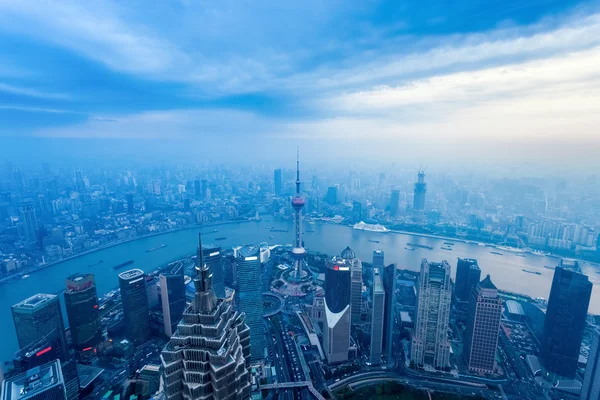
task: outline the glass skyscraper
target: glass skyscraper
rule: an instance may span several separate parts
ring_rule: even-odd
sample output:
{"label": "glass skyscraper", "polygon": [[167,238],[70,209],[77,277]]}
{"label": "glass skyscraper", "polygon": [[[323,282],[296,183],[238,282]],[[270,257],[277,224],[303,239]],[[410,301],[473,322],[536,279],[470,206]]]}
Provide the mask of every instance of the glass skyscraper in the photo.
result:
{"label": "glass skyscraper", "polygon": [[212,245],[203,245],[202,249],[204,261],[210,269],[212,274],[212,286],[218,298],[225,298],[224,268],[223,265],[223,253],[220,246]]}
{"label": "glass skyscraper", "polygon": [[481,272],[476,259],[459,258],[457,264],[457,268],[454,291],[456,300],[465,302],[469,301],[471,289],[480,281]]}
{"label": "glass skyscraper", "polygon": [[325,278],[325,320],[323,336],[323,348],[328,363],[333,364],[347,361],[350,342],[351,304],[351,269],[352,265],[351,260],[340,258],[334,258],[327,263]]}
{"label": "glass skyscraper", "polygon": [[384,321],[385,315],[385,298],[386,294],[384,288],[380,268],[373,268],[372,308],[371,327],[370,354],[370,362],[373,364],[379,364],[381,361],[383,346]]}
{"label": "glass skyscraper", "polygon": [[66,310],[70,328],[72,344],[75,349],[81,356],[94,353],[94,349],[101,341],[101,327],[97,293],[94,276],[93,274],[75,274],[67,278],[66,283],[66,288],[64,295]]}
{"label": "glass skyscraper", "polygon": [[562,377],[571,379],[575,377],[582,339],[586,323],[588,309],[593,285],[586,276],[572,270],[557,267],[555,270],[548,303],[542,338],[540,354],[547,378],[554,380]]}
{"label": "glass skyscraper", "polygon": [[263,309],[261,285],[261,266],[259,258],[260,247],[255,245],[244,246],[238,251],[236,260],[237,268],[237,273],[238,289],[236,293],[238,300],[237,302],[239,310],[246,314],[246,324],[249,326],[251,335],[250,348],[252,362],[256,362],[263,359],[266,346],[266,334],[263,319]]}
{"label": "glass skyscraper", "polygon": [[50,363],[35,367],[21,374],[12,377],[3,382],[3,388],[1,398],[3,400],[67,400],[67,394],[63,375],[60,364],[58,360],[55,360]]}
{"label": "glass skyscraper", "polygon": [[172,265],[168,271],[159,275],[161,304],[163,313],[164,325],[164,332],[170,338],[174,333],[186,307],[185,282],[183,263],[179,262]]}
{"label": "glass skyscraper", "polygon": [[[395,297],[396,285],[397,269],[395,264],[391,264],[386,267],[379,267],[384,272],[382,277],[385,294],[384,330],[383,333],[383,348],[384,356],[390,359],[392,355],[392,351],[395,311]],[[381,253],[381,262],[383,265],[383,251],[379,250]]]}
{"label": "glass skyscraper", "polygon": [[119,274],[119,280],[123,311],[126,336],[135,346],[145,343],[150,337],[150,320],[148,300],[146,289],[145,273],[141,270],[137,269],[133,269]]}

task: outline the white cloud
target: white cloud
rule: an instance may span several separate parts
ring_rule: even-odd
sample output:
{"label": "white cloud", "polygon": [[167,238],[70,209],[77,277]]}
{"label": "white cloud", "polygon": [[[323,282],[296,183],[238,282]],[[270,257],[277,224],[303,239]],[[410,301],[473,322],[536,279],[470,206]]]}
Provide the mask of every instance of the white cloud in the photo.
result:
{"label": "white cloud", "polygon": [[70,98],[69,94],[47,92],[29,88],[11,85],[0,82],[0,92],[3,92],[16,95],[37,98],[59,100],[66,100]]}

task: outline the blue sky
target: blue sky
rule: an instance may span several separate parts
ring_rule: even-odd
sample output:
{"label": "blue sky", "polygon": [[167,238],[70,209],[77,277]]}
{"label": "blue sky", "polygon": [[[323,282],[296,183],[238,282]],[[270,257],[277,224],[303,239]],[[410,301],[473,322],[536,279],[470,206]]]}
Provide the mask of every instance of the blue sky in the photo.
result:
{"label": "blue sky", "polygon": [[132,1],[34,1],[0,0],[0,143],[11,149],[27,148],[34,143],[78,143],[80,148],[99,140],[154,143],[158,153],[168,141],[175,149],[183,143],[213,144],[224,149],[235,143],[270,143],[274,152],[292,142],[321,149],[316,155],[325,157],[334,145],[349,153],[375,153],[390,158],[420,155],[444,156],[452,145],[454,154],[527,160],[535,147],[548,161],[559,155],[594,160],[593,148],[600,145],[600,8],[597,2],[500,0],[482,1],[278,1],[183,1],[158,2]]}

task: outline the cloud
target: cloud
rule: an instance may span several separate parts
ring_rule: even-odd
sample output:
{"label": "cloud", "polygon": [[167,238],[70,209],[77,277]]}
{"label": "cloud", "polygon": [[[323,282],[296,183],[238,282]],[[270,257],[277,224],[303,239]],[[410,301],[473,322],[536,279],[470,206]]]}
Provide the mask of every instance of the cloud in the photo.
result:
{"label": "cloud", "polygon": [[69,110],[51,108],[35,107],[28,106],[10,105],[0,105],[0,110],[12,110],[16,111],[35,112],[47,113],[56,114],[74,114],[78,112],[76,112]]}
{"label": "cloud", "polygon": [[21,96],[31,97],[35,98],[55,100],[66,100],[70,99],[70,95],[63,93],[54,93],[42,91],[34,89],[6,84],[0,82],[0,92],[4,92],[10,94]]}

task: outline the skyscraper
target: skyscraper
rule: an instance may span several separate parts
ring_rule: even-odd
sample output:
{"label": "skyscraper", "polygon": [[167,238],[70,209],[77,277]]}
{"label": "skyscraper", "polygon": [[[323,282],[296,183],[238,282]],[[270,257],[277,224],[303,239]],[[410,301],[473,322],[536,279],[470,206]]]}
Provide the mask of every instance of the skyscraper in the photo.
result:
{"label": "skyscraper", "polygon": [[274,172],[274,192],[276,196],[280,196],[282,192],[282,173],[281,169],[275,169]]}
{"label": "skyscraper", "polygon": [[359,201],[353,201],[353,207],[352,211],[353,217],[354,222],[360,222],[362,219],[362,203]]}
{"label": "skyscraper", "polygon": [[426,190],[425,175],[424,170],[420,169],[418,173],[418,177],[417,181],[414,186],[414,205],[413,207],[415,211],[423,211],[425,208],[425,200]]}
{"label": "skyscraper", "polygon": [[348,354],[350,343],[351,303],[350,305],[351,296],[350,292],[351,278],[351,261],[335,257],[327,262],[325,277],[325,320],[323,336],[323,348],[328,363],[332,364],[344,362],[348,360]]}
{"label": "skyscraper", "polygon": [[203,256],[206,263],[211,271],[212,277],[212,286],[218,298],[225,298],[224,268],[223,263],[223,253],[220,246],[212,245],[203,245]]}
{"label": "skyscraper", "polygon": [[469,301],[471,290],[480,280],[481,271],[476,260],[474,259],[458,258],[455,285],[455,296],[458,301],[462,301],[464,302]]}
{"label": "skyscraper", "polygon": [[133,193],[127,193],[126,197],[127,209],[127,213],[129,214],[133,214],[135,210],[134,209],[134,197]]}
{"label": "skyscraper", "polygon": [[427,364],[439,369],[444,369],[449,366],[450,346],[447,334],[448,329],[451,297],[451,286],[450,279],[451,267],[445,260],[440,263],[430,263],[424,258],[421,265],[417,295],[417,320],[412,340],[411,361],[417,367]]}
{"label": "skyscraper", "polygon": [[351,286],[350,290],[351,300],[351,320],[352,324],[361,324],[362,298],[362,264],[350,247],[346,247],[341,254],[341,258],[348,261],[351,267]]}
{"label": "skyscraper", "polygon": [[19,303],[12,306],[12,313],[20,349],[37,343],[43,337],[55,331],[61,348],[61,359],[67,359],[68,350],[62,313],[58,296],[50,294],[37,294]]}
{"label": "skyscraper", "polygon": [[55,360],[50,363],[35,367],[25,372],[3,381],[2,400],[67,400],[67,396],[64,379],[59,360]]}
{"label": "skyscraper", "polygon": [[26,199],[21,202],[20,209],[20,217],[23,224],[23,234],[24,239],[28,242],[35,242],[37,239],[37,222],[35,212],[34,202],[30,199]]}
{"label": "skyscraper", "polygon": [[201,198],[204,199],[206,198],[207,194],[208,187],[208,183],[206,179],[202,179],[204,180],[201,180]]}
{"label": "skyscraper", "polygon": [[[388,358],[388,360],[392,357],[394,324],[395,318],[395,299],[396,283],[397,269],[395,264],[391,264],[386,267],[379,267],[383,272],[383,276],[382,276],[385,293],[384,327],[383,334],[383,346],[384,356]],[[380,252],[383,259],[383,251]],[[383,265],[383,260],[381,262]]]}
{"label": "skyscraper", "polygon": [[296,194],[292,201],[292,206],[294,210],[294,226],[295,230],[294,246],[290,253],[295,262],[295,270],[294,275],[297,280],[300,280],[302,276],[302,271],[305,255],[305,250],[303,246],[302,233],[302,209],[305,203],[300,194],[300,186],[301,184],[299,172],[299,154],[297,154],[297,170],[295,186],[296,184]]}
{"label": "skyscraper", "polygon": [[186,306],[185,283],[183,263],[177,262],[169,268],[167,272],[160,274],[159,279],[160,284],[161,304],[164,322],[164,332],[169,338],[173,335],[181,319]]}
{"label": "skyscraper", "polygon": [[327,191],[326,198],[327,203],[331,205],[333,205],[337,204],[338,188],[335,186],[330,186]]}
{"label": "skyscraper", "polygon": [[259,246],[252,245],[250,246],[244,246],[238,251],[237,258],[237,272],[238,288],[237,292],[239,309],[246,315],[246,324],[250,327],[251,337],[250,349],[251,353],[250,361],[254,362],[261,361],[264,357],[264,352],[266,347],[265,328],[263,321],[263,309],[261,285],[261,266],[259,258]]}
{"label": "skyscraper", "polygon": [[383,346],[384,318],[385,318],[385,292],[382,277],[379,268],[373,268],[373,280],[372,303],[371,329],[370,348],[370,362],[373,364],[379,364],[381,361]]}
{"label": "skyscraper", "polygon": [[98,300],[94,276],[93,274],[75,274],[68,277],[66,281],[66,288],[64,295],[66,310],[69,323],[73,346],[80,356],[92,355],[96,346],[102,341],[102,329],[98,305]]}
{"label": "skyscraper", "polygon": [[390,204],[389,203],[390,216],[394,217],[398,215],[399,208],[400,204],[400,191],[396,189],[391,191]]}
{"label": "skyscraper", "polygon": [[384,254],[383,250],[379,249],[377,249],[373,251],[373,258],[372,265],[373,263],[373,268],[383,268],[384,266]]}
{"label": "skyscraper", "polygon": [[463,354],[470,370],[479,373],[493,373],[495,364],[495,357],[498,340],[499,327],[502,310],[502,300],[498,296],[498,290],[492,282],[489,274],[485,279],[479,283],[470,292],[468,320],[464,337],[464,349]]}
{"label": "skyscraper", "polygon": [[600,328],[596,327],[592,332],[591,344],[582,386],[580,400],[600,400]]}
{"label": "skyscraper", "polygon": [[547,379],[554,380],[561,377],[571,379],[575,377],[582,339],[586,323],[587,313],[592,289],[592,285],[587,276],[557,266],[555,270],[548,303],[541,344],[540,354]]}
{"label": "skyscraper", "polygon": [[132,269],[119,274],[119,281],[126,332],[126,336],[135,346],[145,343],[150,337],[150,320],[148,299],[146,289],[145,273],[141,270],[137,269]]}
{"label": "skyscraper", "polygon": [[250,335],[254,334],[245,323],[245,314],[233,310],[231,302],[226,301],[222,298],[217,298],[212,287],[210,268],[203,260],[200,239],[194,284],[196,291],[193,303],[186,309],[176,331],[161,353],[161,360],[166,400],[215,400],[219,399],[244,400],[249,398],[251,390],[249,365],[250,349]]}
{"label": "skyscraper", "polygon": [[198,199],[200,199],[202,196],[201,183],[199,179],[195,179],[194,182],[194,196]]}

